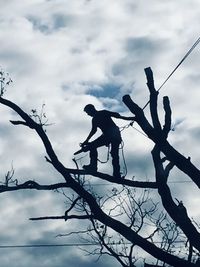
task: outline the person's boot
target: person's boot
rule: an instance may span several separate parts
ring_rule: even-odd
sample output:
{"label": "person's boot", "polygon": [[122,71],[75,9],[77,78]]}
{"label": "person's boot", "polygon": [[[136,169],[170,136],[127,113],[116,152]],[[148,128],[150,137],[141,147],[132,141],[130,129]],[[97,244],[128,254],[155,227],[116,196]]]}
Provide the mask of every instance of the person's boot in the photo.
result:
{"label": "person's boot", "polygon": [[83,165],[83,169],[90,172],[97,172],[97,166],[92,164],[88,164],[90,165]]}
{"label": "person's boot", "polygon": [[97,161],[98,153],[97,155],[97,150],[94,146],[94,148],[90,148],[90,164],[88,165],[84,165],[83,168],[84,169],[87,171],[92,172],[97,172]]}
{"label": "person's boot", "polygon": [[121,174],[120,171],[115,171],[114,169],[113,173],[113,177],[117,178],[121,178]]}

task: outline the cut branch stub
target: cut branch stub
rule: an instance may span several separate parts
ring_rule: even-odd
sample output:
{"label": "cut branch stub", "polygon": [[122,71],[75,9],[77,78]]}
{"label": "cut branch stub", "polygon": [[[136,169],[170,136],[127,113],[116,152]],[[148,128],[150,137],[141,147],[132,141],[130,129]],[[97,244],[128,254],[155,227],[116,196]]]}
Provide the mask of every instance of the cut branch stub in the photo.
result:
{"label": "cut branch stub", "polygon": [[148,67],[144,69],[146,76],[147,80],[147,84],[150,91],[151,92],[152,90],[155,91],[154,84],[153,73],[150,67]]}
{"label": "cut branch stub", "polygon": [[150,102],[149,100],[150,105],[150,109],[152,121],[153,125],[155,129],[158,133],[159,135],[161,132],[161,126],[158,115],[157,106],[158,95],[158,91],[155,90],[154,84],[153,73],[150,67],[145,69],[145,72],[147,80],[147,85],[149,89],[150,95]]}
{"label": "cut branch stub", "polygon": [[163,133],[165,138],[167,138],[169,131],[170,133],[171,127],[171,112],[172,114],[171,110],[169,98],[166,96],[164,97],[163,98],[163,106],[165,113],[165,122],[163,128]]}

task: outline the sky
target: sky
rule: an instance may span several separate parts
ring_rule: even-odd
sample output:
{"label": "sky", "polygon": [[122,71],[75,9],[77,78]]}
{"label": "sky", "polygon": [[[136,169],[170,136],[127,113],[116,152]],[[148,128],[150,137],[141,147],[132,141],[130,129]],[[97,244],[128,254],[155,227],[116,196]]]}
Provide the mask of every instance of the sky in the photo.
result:
{"label": "sky", "polygon": [[[7,89],[4,97],[14,101],[29,114],[33,108],[39,111],[45,103],[45,112],[51,125],[47,127],[47,133],[60,160],[68,167],[75,167],[72,160],[74,152],[79,149],[79,143],[85,140],[91,127],[91,120],[83,111],[85,104],[92,103],[99,109],[108,109],[128,116],[132,115],[122,102],[123,94],[130,94],[133,100],[143,107],[148,100],[144,68],[151,66],[154,74],[156,88],[158,88],[182,58],[199,36],[200,12],[200,2],[196,0],[173,1],[151,0],[147,1],[119,0],[75,0],[71,1],[65,0],[0,0],[0,66],[14,81]],[[57,221],[32,222],[28,220],[31,216],[63,215],[66,208],[64,195],[56,193],[25,191],[0,194],[0,245],[70,243],[75,241],[72,237],[64,238],[54,238],[57,234],[66,232],[80,227],[79,222],[69,223]],[[190,156],[192,161],[197,167],[200,165],[199,154],[200,119],[199,120],[200,49],[198,45],[193,52],[184,62],[161,90],[159,109],[162,117],[162,96],[169,95],[173,112],[173,123],[175,130],[170,133],[169,141],[185,156]],[[12,166],[15,170],[15,178],[22,182],[32,179],[41,183],[55,183],[63,180],[44,159],[45,153],[42,143],[33,131],[24,127],[11,125],[8,120],[18,118],[8,107],[0,106],[0,158],[1,162],[0,177],[3,182],[6,173]],[[24,266],[62,267],[66,266],[81,267],[90,266],[109,267],[117,263],[109,257],[103,258],[96,264],[95,257],[88,257],[77,247],[60,247],[58,248],[30,248],[0,249],[1,266],[9,267],[12,261],[12,267]],[[129,128],[122,133],[125,146],[124,150],[128,169],[128,178],[135,176],[138,180],[146,179],[153,180],[153,172],[151,156],[152,142],[138,132]],[[171,191],[187,206],[189,215],[196,219],[200,217],[198,192],[185,176],[175,169],[171,179]],[[100,164],[99,169],[109,173],[111,167]],[[121,126],[128,123],[117,119],[116,123]],[[173,183],[183,180],[187,183]],[[102,159],[106,157],[102,151]],[[149,116],[147,107],[145,113]]]}

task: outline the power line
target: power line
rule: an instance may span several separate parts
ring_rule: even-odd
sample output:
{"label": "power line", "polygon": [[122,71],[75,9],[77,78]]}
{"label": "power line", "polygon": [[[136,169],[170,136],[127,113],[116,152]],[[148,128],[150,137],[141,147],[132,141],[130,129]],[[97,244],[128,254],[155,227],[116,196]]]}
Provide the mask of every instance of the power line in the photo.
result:
{"label": "power line", "polygon": [[19,245],[0,245],[0,249],[4,249],[17,248],[40,248],[44,247],[42,248],[55,247],[67,247],[84,246],[89,246],[98,245],[98,243],[68,243],[64,244],[35,244],[27,245],[29,244]]}
{"label": "power line", "polygon": [[[88,184],[88,186],[107,186],[105,185],[113,186],[113,184],[112,184],[108,182],[109,183],[92,183]],[[176,181],[170,181],[167,183],[175,183],[173,184],[178,183],[193,183],[193,181],[188,181],[184,180],[186,181],[182,180],[184,181],[178,180]],[[146,180],[145,182],[147,182]],[[87,186],[87,184],[85,185]]]}
{"label": "power line", "polygon": [[[87,242],[89,243],[73,243],[55,244],[32,244],[14,245],[0,245],[0,249],[7,249],[24,248],[43,248],[60,247],[65,247],[88,246],[97,246],[101,244],[97,243],[91,243]],[[112,243],[107,243],[107,245],[130,245],[133,243],[129,242],[122,242],[124,243],[116,242],[110,242]],[[163,243],[162,242],[156,241],[152,243],[159,244]],[[185,241],[174,241],[174,243],[182,243]]]}

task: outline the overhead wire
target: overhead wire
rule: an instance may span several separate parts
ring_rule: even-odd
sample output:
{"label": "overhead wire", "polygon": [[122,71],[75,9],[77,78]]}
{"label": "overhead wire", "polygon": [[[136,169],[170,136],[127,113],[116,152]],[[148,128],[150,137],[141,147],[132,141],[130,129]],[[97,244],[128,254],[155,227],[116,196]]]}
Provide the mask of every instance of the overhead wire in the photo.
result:
{"label": "overhead wire", "polygon": [[35,244],[27,245],[29,244],[19,245],[0,245],[0,249],[15,248],[40,248],[44,247],[42,248],[51,247],[66,247],[81,246],[85,246],[98,245],[95,243],[66,243],[64,244]]}
{"label": "overhead wire", "polygon": [[[0,245],[0,249],[5,249],[26,248],[39,248],[62,247],[67,247],[86,246],[90,246],[99,245],[99,243],[91,243],[87,242],[89,243],[74,243],[56,244],[32,244],[14,245]],[[131,242],[127,242],[123,243],[115,242],[117,243],[109,243],[106,245],[129,245],[133,244]],[[183,241],[174,241],[174,243],[183,243]],[[159,241],[156,241],[153,243],[157,243],[159,244],[163,242]]]}
{"label": "overhead wire", "polygon": [[[110,185],[108,186],[113,186],[113,184],[109,183],[91,183],[92,186],[105,186]],[[180,181],[182,180],[178,181],[179,180],[175,181],[168,181],[168,183],[176,184],[177,183],[193,183],[193,181]]]}

